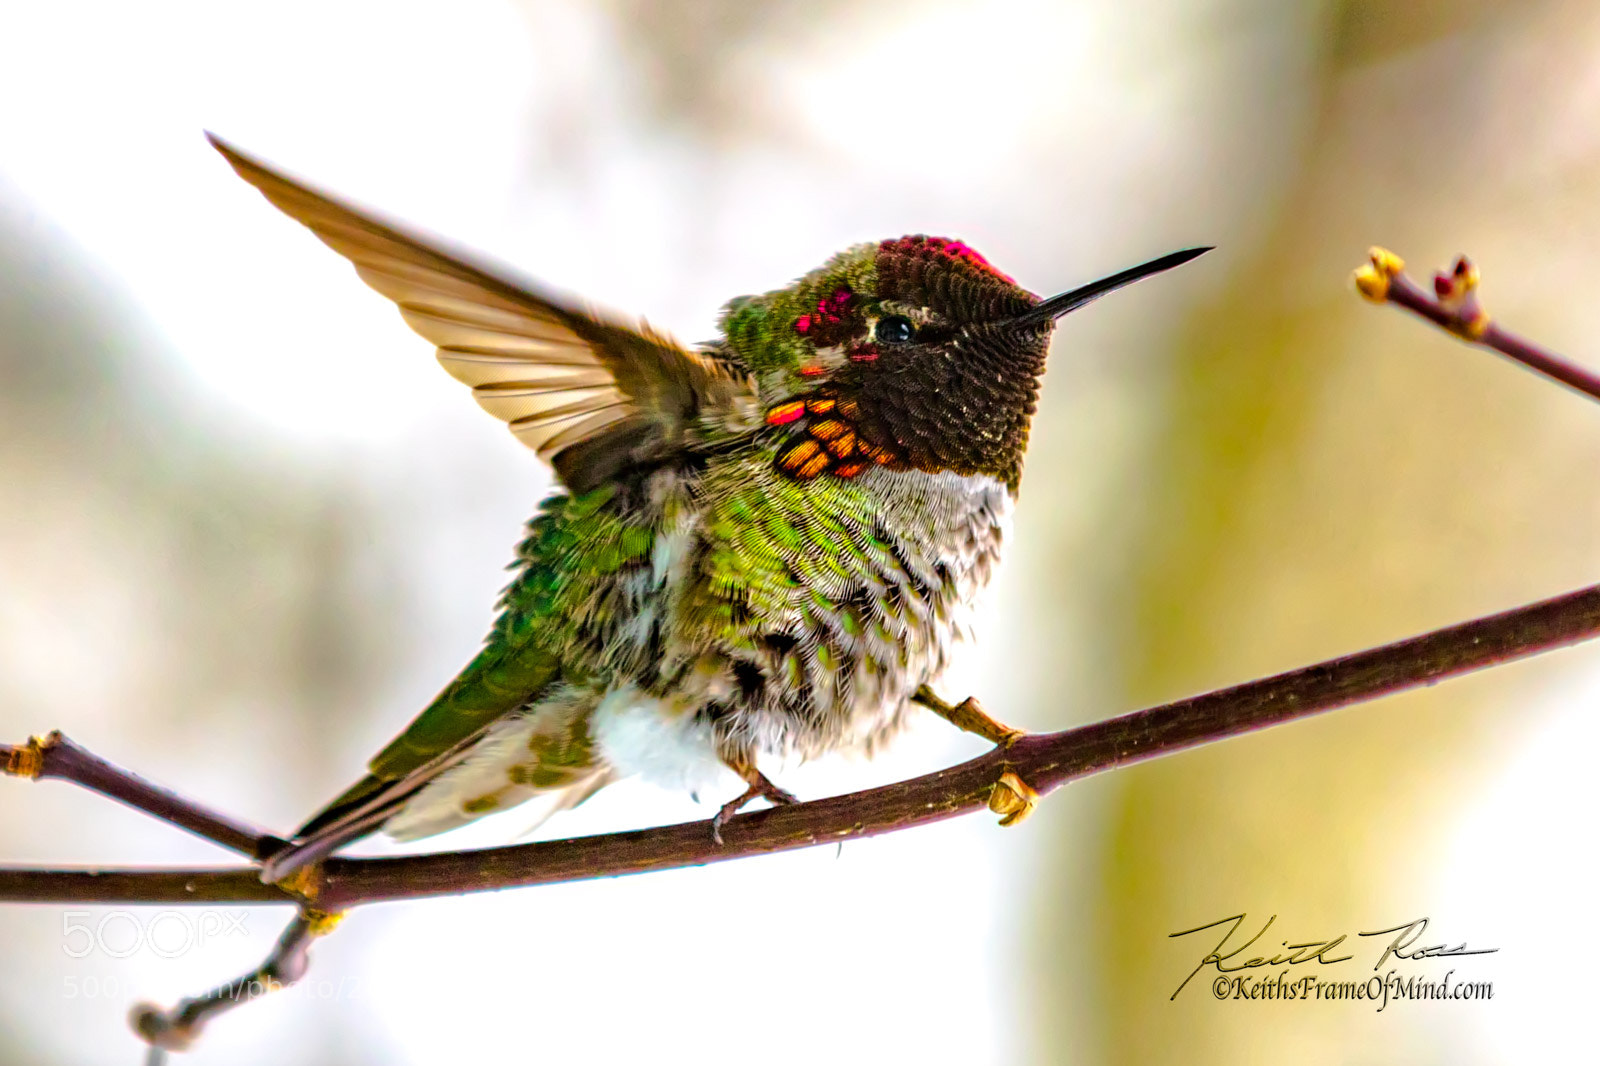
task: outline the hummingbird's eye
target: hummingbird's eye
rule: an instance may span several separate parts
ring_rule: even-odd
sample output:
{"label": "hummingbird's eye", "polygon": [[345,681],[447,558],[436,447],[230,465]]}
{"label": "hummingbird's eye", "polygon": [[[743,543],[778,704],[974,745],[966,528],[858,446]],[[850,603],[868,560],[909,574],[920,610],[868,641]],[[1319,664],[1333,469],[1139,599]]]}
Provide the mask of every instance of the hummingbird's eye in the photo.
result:
{"label": "hummingbird's eye", "polygon": [[898,344],[910,342],[915,336],[915,327],[909,319],[900,315],[891,315],[878,320],[874,330],[874,339],[881,343]]}

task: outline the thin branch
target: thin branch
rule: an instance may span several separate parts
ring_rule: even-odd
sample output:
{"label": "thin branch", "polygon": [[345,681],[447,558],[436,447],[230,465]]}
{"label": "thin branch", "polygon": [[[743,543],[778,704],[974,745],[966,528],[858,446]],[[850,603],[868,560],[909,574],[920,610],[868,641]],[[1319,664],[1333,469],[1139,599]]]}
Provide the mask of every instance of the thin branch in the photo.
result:
{"label": "thin branch", "polygon": [[258,859],[280,841],[262,829],[220,814],[148,781],[89,752],[56,730],[44,737],[34,737],[22,746],[0,745],[0,769],[11,775],[36,779],[55,778],[78,784],[252,859]]}
{"label": "thin branch", "polygon": [[303,910],[292,919],[263,963],[250,973],[196,997],[183,1000],[171,1009],[163,1009],[150,1004],[138,1004],[130,1013],[130,1022],[135,1032],[153,1048],[165,1051],[183,1051],[191,1047],[207,1023],[219,1015],[262,996],[293,984],[302,978],[309,967],[309,949],[313,940],[331,930],[338,920],[320,912]]}
{"label": "thin branch", "polygon": [[990,806],[1009,810],[1016,792],[998,785],[1010,774],[1041,795],[1078,778],[1420,686],[1600,636],[1600,584],[1516,609],[1256,681],[1057,733],[1030,735],[948,770],[862,792],[737,816],[723,826],[724,845],[715,845],[706,822],[491,849],[375,859],[333,858],[307,869],[294,885],[261,885],[256,868],[177,870],[49,870],[0,867],[0,900],[34,902],[161,903],[300,903],[333,912],[364,904],[599,878],[711,863],[877,835],[943,820]]}
{"label": "thin branch", "polygon": [[0,902],[105,904],[114,903],[135,903],[200,904],[226,902],[241,904],[287,904],[300,902],[290,891],[260,882],[257,867],[160,868],[138,867],[103,869],[93,867],[41,868],[0,865]]}
{"label": "thin branch", "polygon": [[1355,271],[1353,281],[1363,296],[1376,303],[1390,303],[1415,313],[1469,343],[1494,351],[1594,400],[1600,400],[1600,376],[1536,344],[1499,327],[1478,300],[1479,271],[1466,256],[1459,256],[1450,271],[1435,273],[1433,295],[1403,274],[1404,262],[1392,252],[1377,246],[1369,251],[1370,262]]}

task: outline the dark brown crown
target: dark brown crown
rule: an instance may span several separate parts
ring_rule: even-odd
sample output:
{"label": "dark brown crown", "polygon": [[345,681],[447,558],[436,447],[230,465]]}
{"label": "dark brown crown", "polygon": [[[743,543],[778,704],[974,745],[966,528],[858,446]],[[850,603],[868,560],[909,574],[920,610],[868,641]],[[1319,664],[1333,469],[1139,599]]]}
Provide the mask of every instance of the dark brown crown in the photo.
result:
{"label": "dark brown crown", "polygon": [[770,425],[790,427],[778,466],[795,478],[854,477],[872,465],[995,477],[1016,490],[1054,322],[1062,315],[1132,283],[1187,263],[1210,249],[1200,246],[1173,252],[1041,301],[960,241],[917,235],[857,247],[829,267],[853,261],[872,282],[872,292],[863,301],[843,277],[826,277],[806,295],[806,309],[793,322],[794,331],[809,341],[817,358],[798,365],[799,377],[820,379],[815,390],[785,399],[766,413]]}
{"label": "dark brown crown", "polygon": [[967,245],[942,238],[915,236],[882,242],[877,259],[878,297],[906,306],[927,308],[948,326],[928,328],[926,338],[907,346],[879,346],[879,359],[847,369],[838,384],[854,394],[860,413],[858,435],[867,444],[892,451],[907,466],[925,470],[991,475],[1016,490],[1048,346],[1048,330],[1013,331],[999,324],[1031,308],[1038,300]]}
{"label": "dark brown crown", "polygon": [[1024,312],[1038,302],[1038,298],[992,266],[985,258],[962,242],[936,237],[913,235],[880,243],[876,263],[878,297],[914,307],[926,307],[954,324],[965,325],[980,322],[994,322]]}
{"label": "dark brown crown", "polygon": [[[1016,489],[1048,345],[1050,323],[1019,330],[1006,323],[1040,302],[962,242],[918,235],[881,242],[875,254],[875,301],[862,306],[848,289],[824,293],[814,312],[808,308],[795,329],[820,348],[842,346],[849,359],[813,392],[769,410],[768,423],[790,427],[778,464],[788,475],[803,479],[826,475],[852,478],[872,466],[991,476]],[[910,343],[878,343],[869,334],[872,319],[909,311],[921,325]]]}

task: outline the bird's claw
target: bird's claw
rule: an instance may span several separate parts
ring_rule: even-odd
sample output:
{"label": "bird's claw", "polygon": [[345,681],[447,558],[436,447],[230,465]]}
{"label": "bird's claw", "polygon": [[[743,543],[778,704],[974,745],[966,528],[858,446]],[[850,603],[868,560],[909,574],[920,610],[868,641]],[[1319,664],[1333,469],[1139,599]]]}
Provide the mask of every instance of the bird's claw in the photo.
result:
{"label": "bird's claw", "polygon": [[773,784],[758,772],[748,779],[748,786],[744,793],[723,805],[711,820],[711,833],[714,842],[720,846],[724,843],[721,830],[726,821],[754,799],[763,798],[774,806],[788,805],[798,803],[798,798],[791,793]]}

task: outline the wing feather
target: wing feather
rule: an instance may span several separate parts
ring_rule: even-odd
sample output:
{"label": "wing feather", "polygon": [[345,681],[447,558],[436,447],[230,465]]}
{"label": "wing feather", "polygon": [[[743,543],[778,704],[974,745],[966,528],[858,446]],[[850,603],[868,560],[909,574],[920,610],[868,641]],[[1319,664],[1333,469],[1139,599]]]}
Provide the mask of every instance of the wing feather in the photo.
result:
{"label": "wing feather", "polygon": [[606,429],[624,421],[629,415],[619,405],[586,416],[575,415],[557,419],[521,420],[512,424],[512,431],[525,444],[544,454],[560,452],[573,445],[590,439]]}
{"label": "wing feather", "polygon": [[354,265],[363,282],[396,303],[409,327],[436,346],[438,360],[450,374],[470,387],[484,410],[508,423],[514,436],[550,463],[575,492],[594,487],[630,463],[656,459],[687,446],[701,416],[733,418],[753,405],[754,383],[726,363],[689,350],[641,323],[632,326],[542,291],[535,284],[304,185],[208,134],[208,138],[241,177]]}

